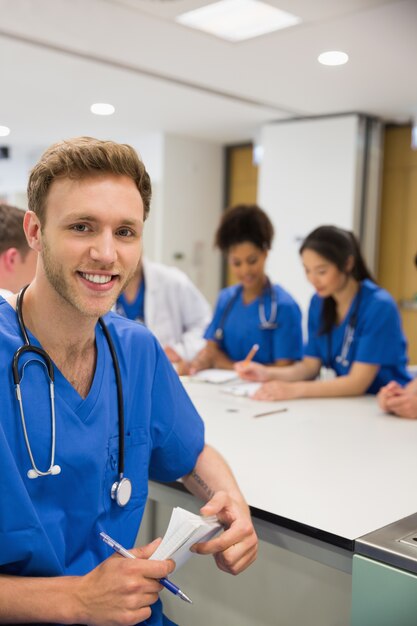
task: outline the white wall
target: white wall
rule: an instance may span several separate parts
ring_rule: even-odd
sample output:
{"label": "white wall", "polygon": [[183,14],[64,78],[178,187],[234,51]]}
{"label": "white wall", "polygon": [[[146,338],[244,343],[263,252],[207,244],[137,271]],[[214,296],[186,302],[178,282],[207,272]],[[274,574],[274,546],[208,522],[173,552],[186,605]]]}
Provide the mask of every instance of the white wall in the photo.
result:
{"label": "white wall", "polygon": [[[10,148],[10,159],[0,159],[0,196],[13,203],[15,197],[26,197],[26,189],[30,170],[36,163],[48,145],[37,146],[16,144],[11,143]],[[115,141],[130,143],[141,156],[152,180],[158,184],[162,177],[163,157],[163,133],[143,133],[138,136],[134,135],[129,138],[116,136]],[[7,138],[3,138],[1,145],[8,145]]]}
{"label": "white wall", "polygon": [[[9,159],[0,159],[0,197],[9,203],[23,209],[27,209],[27,197],[26,190],[29,172],[32,167],[43,151],[45,147],[37,147],[26,145],[14,145],[10,147],[10,154]],[[2,139],[2,145],[8,145],[7,138]]]}
{"label": "white wall", "polygon": [[299,246],[306,235],[318,225],[332,224],[359,232],[361,217],[360,213],[363,155],[364,149],[363,126],[359,117],[355,115],[346,116],[298,120],[266,125],[262,130],[263,158],[259,172],[258,202],[270,216],[276,229],[276,237],[273,248],[269,256],[268,271],[271,278],[280,283],[290,291],[305,312],[313,290],[306,281],[298,253]]}
{"label": "white wall", "polygon": [[150,235],[146,240],[146,253],[153,259],[170,265],[174,265],[186,272],[211,303],[215,301],[220,285],[221,265],[219,252],[213,249],[214,233],[221,215],[223,184],[223,151],[221,145],[172,135],[164,135],[162,183],[157,190],[158,209],[150,219]]}
{"label": "white wall", "polygon": [[[159,133],[143,133],[129,137],[117,137],[116,140],[129,143],[137,150],[144,162],[152,181],[153,193],[150,215],[145,225],[144,244],[145,254],[154,260],[176,266],[185,271],[210,302],[214,304],[220,285],[220,254],[211,247],[222,208],[223,176],[223,153],[221,145],[187,138]],[[47,145],[39,147],[27,146],[13,146],[10,159],[0,161],[0,199],[27,209],[26,190],[28,174]]]}

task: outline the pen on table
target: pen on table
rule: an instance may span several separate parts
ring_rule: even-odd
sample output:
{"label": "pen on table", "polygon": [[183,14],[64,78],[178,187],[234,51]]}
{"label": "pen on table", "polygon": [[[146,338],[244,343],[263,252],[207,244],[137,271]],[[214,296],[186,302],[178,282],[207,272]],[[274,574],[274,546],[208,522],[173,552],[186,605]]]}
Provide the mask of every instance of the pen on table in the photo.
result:
{"label": "pen on table", "polygon": [[[100,536],[103,541],[111,548],[116,552],[122,556],[128,558],[133,559],[137,559],[134,555],[104,532],[100,532]],[[175,595],[176,595],[186,602],[192,604],[192,600],[176,586],[176,585],[166,578],[162,578],[158,580],[165,588]]]}
{"label": "pen on table", "polygon": [[286,407],[282,408],[270,411],[257,414],[256,413],[253,417],[258,418],[256,417],[261,417],[270,415],[275,414],[286,412],[288,409],[289,408]]}
{"label": "pen on table", "polygon": [[249,364],[252,360],[259,349],[259,345],[258,344],[254,344],[249,352],[243,362],[246,364]]}

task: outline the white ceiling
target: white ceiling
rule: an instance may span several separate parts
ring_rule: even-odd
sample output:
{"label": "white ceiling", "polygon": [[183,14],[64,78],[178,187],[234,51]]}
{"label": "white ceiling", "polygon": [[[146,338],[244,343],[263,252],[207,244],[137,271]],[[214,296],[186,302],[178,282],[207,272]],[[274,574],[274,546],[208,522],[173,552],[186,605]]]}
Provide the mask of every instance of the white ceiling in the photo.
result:
{"label": "white ceiling", "polygon": [[[141,133],[162,131],[199,137],[222,143],[233,143],[253,139],[262,122],[297,116],[321,115],[355,111],[377,116],[386,120],[404,122],[417,115],[417,0],[268,0],[270,4],[300,16],[304,22],[294,27],[239,43],[226,42],[174,23],[174,15],[209,2],[202,0],[0,0],[0,123],[13,129],[9,137],[0,139],[2,145],[44,145],[61,138],[85,134],[131,141]],[[323,67],[316,60],[320,51],[340,49],[349,53],[350,63],[340,67]],[[89,112],[90,104],[97,101],[112,102],[117,113],[110,118],[98,118]]]}

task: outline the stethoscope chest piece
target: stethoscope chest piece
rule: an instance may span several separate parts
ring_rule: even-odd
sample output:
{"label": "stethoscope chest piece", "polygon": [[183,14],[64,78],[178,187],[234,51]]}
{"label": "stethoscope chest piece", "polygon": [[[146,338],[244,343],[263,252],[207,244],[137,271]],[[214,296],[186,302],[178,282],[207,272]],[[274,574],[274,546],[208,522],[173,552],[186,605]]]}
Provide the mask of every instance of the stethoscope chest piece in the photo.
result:
{"label": "stethoscope chest piece", "polygon": [[260,329],[263,330],[274,330],[278,328],[278,324],[274,322],[265,321],[260,324]]}
{"label": "stethoscope chest piece", "polygon": [[[13,377],[26,447],[32,466],[27,472],[28,479],[61,474],[61,467],[55,463],[56,420],[55,414],[54,370],[52,361],[48,354],[41,348],[31,344],[24,322],[22,309],[24,293],[27,287],[24,287],[18,295],[16,305],[16,310],[20,329],[25,343],[16,351],[13,357],[12,367]],[[19,373],[19,360],[21,356],[28,353],[34,353],[43,360],[39,361],[46,367],[48,373],[51,414],[51,451],[49,468],[43,472],[36,465],[29,439],[24,411],[20,384],[23,376]],[[124,411],[122,381],[116,352],[109,332],[103,320],[99,317],[99,322],[107,341],[113,363],[116,381],[118,410],[119,443],[118,474],[119,480],[114,483],[111,488],[111,497],[120,507],[124,507],[129,502],[132,492],[132,485],[130,480],[124,477]],[[26,361],[22,368],[24,369],[29,361]]]}
{"label": "stethoscope chest piece", "polygon": [[132,486],[131,482],[128,478],[122,477],[120,480],[113,483],[111,490],[111,498],[121,507],[125,507],[130,500],[132,491]]}

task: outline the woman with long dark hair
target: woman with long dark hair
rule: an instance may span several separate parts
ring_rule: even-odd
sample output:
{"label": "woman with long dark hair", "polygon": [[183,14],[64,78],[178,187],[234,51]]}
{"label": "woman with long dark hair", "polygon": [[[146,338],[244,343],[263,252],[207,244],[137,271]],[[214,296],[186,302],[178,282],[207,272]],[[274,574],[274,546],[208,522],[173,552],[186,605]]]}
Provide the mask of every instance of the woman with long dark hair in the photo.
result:
{"label": "woman with long dark hair", "polygon": [[[301,245],[300,252],[307,278],[317,291],[310,303],[308,319],[308,338],[303,360],[289,367],[265,369],[256,364],[239,363],[235,366],[240,376],[246,380],[267,381],[256,393],[254,398],[272,400],[306,397],[322,397],[355,396],[367,393],[375,394],[392,379],[403,385],[410,380],[407,370],[406,341],[402,331],[399,313],[395,302],[388,292],[378,286],[373,279],[364,261],[356,238],[352,232],[333,226],[321,226],[309,234]],[[326,375],[318,378],[323,371]]]}

